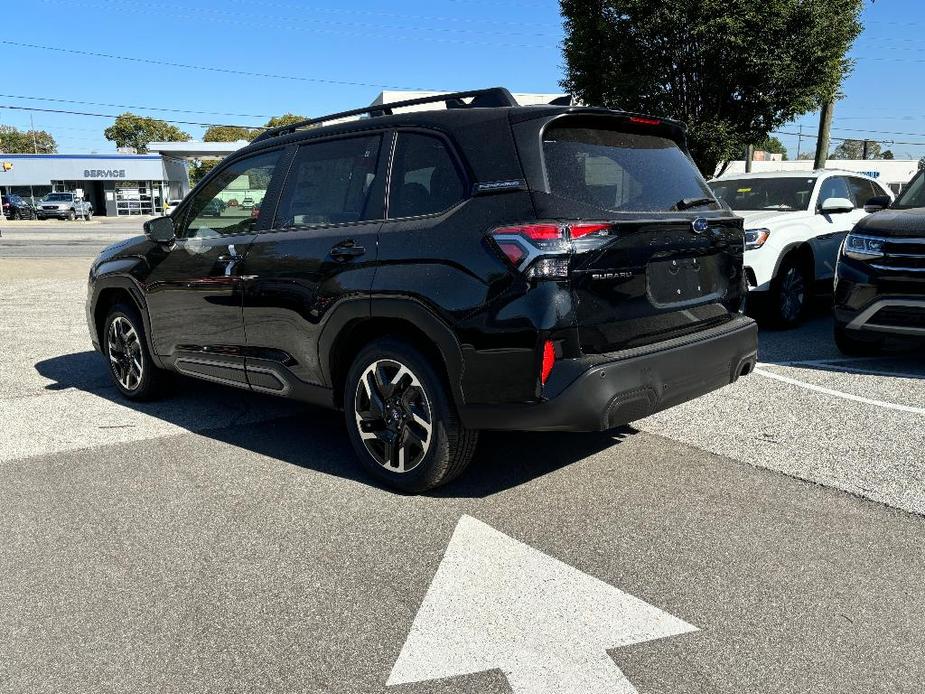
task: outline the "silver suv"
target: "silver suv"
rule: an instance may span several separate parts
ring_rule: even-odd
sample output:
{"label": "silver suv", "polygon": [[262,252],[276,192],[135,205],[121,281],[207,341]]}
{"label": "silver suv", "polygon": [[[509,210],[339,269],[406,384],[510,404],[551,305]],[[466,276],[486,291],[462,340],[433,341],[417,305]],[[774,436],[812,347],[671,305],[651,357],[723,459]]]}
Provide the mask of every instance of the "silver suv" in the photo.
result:
{"label": "silver suv", "polygon": [[36,213],[37,219],[41,220],[51,217],[72,220],[81,217],[88,220],[92,217],[93,211],[92,204],[70,192],[57,192],[50,193],[40,200],[36,206]]}

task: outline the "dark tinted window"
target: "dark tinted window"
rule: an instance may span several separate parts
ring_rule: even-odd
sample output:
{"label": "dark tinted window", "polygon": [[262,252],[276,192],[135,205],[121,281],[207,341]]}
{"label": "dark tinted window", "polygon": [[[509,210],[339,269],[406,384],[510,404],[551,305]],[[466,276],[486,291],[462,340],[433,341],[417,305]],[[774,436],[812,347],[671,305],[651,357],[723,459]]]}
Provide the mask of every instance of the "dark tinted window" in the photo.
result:
{"label": "dark tinted window", "polygon": [[857,208],[863,207],[871,198],[885,194],[871,180],[852,177],[848,179],[853,201]]}
{"label": "dark tinted window", "polygon": [[449,151],[439,138],[415,133],[399,133],[392,169],[389,203],[389,218],[397,218],[431,214],[443,211],[451,207],[465,197],[465,186]]}
{"label": "dark tinted window", "polygon": [[710,186],[717,197],[734,210],[776,210],[787,211],[808,210],[816,178],[812,177],[754,177],[756,178],[724,179],[711,182]]}
{"label": "dark tinted window", "polygon": [[376,176],[381,137],[376,135],[302,145],[294,160],[283,191],[274,226],[279,228],[356,222],[381,217],[381,201],[371,201],[370,196]]}
{"label": "dark tinted window", "polygon": [[[223,169],[197,193],[190,206],[185,229],[181,229],[179,236],[209,238],[247,233],[256,225],[263,199],[267,192],[281,154],[281,149],[238,160]],[[254,203],[245,208],[241,202],[249,197]]]}
{"label": "dark tinted window", "polygon": [[[682,201],[713,197],[697,168],[672,140],[665,137],[597,128],[553,127],[546,130],[543,144],[548,183],[553,194],[606,210],[631,212],[640,211],[669,211]],[[700,209],[715,209],[719,207],[717,202],[695,206]]]}
{"label": "dark tinted window", "polygon": [[925,172],[919,172],[903,190],[893,207],[898,208],[916,208],[925,207]]}
{"label": "dark tinted window", "polygon": [[853,200],[853,197],[849,189],[846,177],[834,176],[824,180],[821,185],[817,204],[821,206],[825,201],[831,198],[841,198]]}

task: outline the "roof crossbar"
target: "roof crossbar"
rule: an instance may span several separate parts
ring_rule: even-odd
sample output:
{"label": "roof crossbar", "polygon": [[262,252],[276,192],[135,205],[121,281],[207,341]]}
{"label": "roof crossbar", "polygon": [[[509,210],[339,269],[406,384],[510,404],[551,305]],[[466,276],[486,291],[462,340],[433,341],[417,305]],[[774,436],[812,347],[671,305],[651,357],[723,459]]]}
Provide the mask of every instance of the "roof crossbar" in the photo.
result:
{"label": "roof crossbar", "polygon": [[[330,121],[364,115],[371,117],[379,117],[392,114],[395,109],[424,104],[443,102],[449,108],[515,107],[519,105],[509,91],[502,87],[451,93],[369,106],[310,119],[266,130],[252,141],[256,142],[292,133],[300,129]],[[468,98],[473,99],[468,104],[462,100]]]}

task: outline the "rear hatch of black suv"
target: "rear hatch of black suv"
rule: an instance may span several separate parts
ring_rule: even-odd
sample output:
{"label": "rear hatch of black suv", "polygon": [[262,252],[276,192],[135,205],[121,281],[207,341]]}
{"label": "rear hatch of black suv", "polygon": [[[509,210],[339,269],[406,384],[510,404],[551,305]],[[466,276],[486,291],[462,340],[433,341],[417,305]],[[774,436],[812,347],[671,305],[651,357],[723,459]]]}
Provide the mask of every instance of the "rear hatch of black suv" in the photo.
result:
{"label": "rear hatch of black suv", "polygon": [[580,346],[583,353],[603,353],[648,345],[723,325],[737,314],[743,303],[742,261],[743,251],[742,220],[718,204],[686,151],[683,128],[679,124],[648,117],[589,109],[575,111],[512,115],[512,125],[538,219],[564,228],[570,250],[567,278],[572,287]]}

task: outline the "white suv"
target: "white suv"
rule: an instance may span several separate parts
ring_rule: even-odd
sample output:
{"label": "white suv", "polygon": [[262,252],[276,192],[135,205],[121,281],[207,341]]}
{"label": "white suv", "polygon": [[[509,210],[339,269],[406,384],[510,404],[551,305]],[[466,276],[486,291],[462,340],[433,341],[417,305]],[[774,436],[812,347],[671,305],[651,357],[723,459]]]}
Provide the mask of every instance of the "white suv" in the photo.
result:
{"label": "white suv", "polygon": [[870,211],[888,206],[893,197],[891,192],[873,179],[863,175],[845,171],[817,170],[808,172],[782,172],[727,175],[713,180],[709,183],[717,197],[744,218],[746,233],[745,272],[750,291],[749,300],[751,308],[779,327],[793,327],[801,321],[817,283],[825,283],[825,292],[830,291],[839,249],[843,239],[856,223]]}

